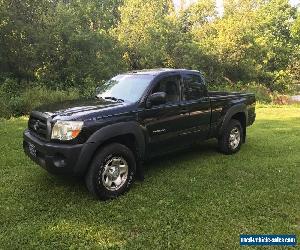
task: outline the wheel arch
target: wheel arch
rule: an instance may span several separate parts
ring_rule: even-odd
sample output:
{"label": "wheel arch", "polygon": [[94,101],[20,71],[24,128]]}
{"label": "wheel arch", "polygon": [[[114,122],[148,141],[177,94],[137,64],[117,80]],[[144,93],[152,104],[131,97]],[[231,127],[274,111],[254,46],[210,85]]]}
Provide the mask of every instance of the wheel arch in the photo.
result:
{"label": "wheel arch", "polygon": [[246,116],[245,112],[239,112],[235,114],[230,118],[233,119],[238,120],[241,124],[243,132],[242,135],[242,142],[245,142],[246,136]]}
{"label": "wheel arch", "polygon": [[82,150],[78,161],[75,167],[74,172],[78,175],[83,175],[87,170],[94,156],[100,148],[111,143],[116,142],[124,145],[131,149],[137,160],[137,162],[145,157],[145,138],[141,128],[138,123],[134,122],[122,122],[116,124],[110,125],[100,129],[90,136]]}
{"label": "wheel arch", "polygon": [[233,119],[240,121],[243,131],[243,139],[242,137],[243,142],[245,142],[246,136],[246,127],[248,115],[247,114],[247,108],[245,104],[237,104],[228,109],[224,117],[221,125],[219,129],[218,136],[220,136],[223,134],[224,130],[229,123],[230,120]]}

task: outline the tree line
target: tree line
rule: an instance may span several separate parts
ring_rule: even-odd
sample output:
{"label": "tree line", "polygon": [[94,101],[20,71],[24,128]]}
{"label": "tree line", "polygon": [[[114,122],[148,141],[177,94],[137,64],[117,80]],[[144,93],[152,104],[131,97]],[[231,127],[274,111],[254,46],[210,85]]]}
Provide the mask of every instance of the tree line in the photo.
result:
{"label": "tree line", "polygon": [[300,15],[296,8],[291,6],[288,0],[224,0],[224,14],[217,13],[214,0],[199,0],[185,8],[175,9],[172,0],[41,0],[0,0],[0,92],[16,92],[36,86],[41,86],[51,89],[67,90],[71,88],[84,91],[99,84],[104,80],[118,73],[126,70],[163,67],[196,69],[202,71],[210,84],[242,84],[257,83],[272,91],[284,92],[289,90],[293,84],[299,82],[300,74]]}

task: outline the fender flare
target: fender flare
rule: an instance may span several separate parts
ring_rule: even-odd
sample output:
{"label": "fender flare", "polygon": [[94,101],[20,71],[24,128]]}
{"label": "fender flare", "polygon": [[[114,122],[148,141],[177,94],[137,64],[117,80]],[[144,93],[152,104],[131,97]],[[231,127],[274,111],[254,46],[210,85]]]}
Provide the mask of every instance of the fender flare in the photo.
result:
{"label": "fender flare", "polygon": [[135,139],[136,144],[137,152],[136,152],[138,159],[143,159],[145,155],[145,138],[142,130],[140,126],[137,122],[122,122],[106,126],[98,130],[93,134],[89,138],[85,143],[82,149],[77,163],[75,167],[74,166],[74,171],[76,175],[81,175],[85,173],[89,166],[91,160],[98,148],[104,143],[108,140],[114,137],[129,134],[133,135]]}
{"label": "fender flare", "polygon": [[222,122],[219,129],[218,136],[220,136],[223,134],[224,130],[228,124],[229,122],[235,114],[240,113],[244,113],[246,118],[246,125],[248,122],[248,113],[246,104],[242,103],[241,104],[237,104],[229,108],[224,116],[224,117],[222,120]]}

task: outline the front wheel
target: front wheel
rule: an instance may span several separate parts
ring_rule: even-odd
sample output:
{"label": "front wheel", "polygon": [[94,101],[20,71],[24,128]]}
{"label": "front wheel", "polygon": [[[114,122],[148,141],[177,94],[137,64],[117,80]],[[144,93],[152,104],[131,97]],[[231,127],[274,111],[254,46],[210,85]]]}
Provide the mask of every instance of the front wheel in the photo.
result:
{"label": "front wheel", "polygon": [[232,119],[224,130],[223,134],[222,134],[218,140],[219,146],[220,151],[226,154],[233,154],[239,151],[242,143],[243,133],[242,127],[240,122],[238,120]]}
{"label": "front wheel", "polygon": [[117,143],[113,143],[106,146],[99,151],[94,158],[88,171],[85,177],[86,185],[88,189],[93,195],[102,200],[112,199],[126,192],[130,187],[134,179],[135,174],[136,170],[136,165],[135,158],[131,150],[125,146],[121,144]]}

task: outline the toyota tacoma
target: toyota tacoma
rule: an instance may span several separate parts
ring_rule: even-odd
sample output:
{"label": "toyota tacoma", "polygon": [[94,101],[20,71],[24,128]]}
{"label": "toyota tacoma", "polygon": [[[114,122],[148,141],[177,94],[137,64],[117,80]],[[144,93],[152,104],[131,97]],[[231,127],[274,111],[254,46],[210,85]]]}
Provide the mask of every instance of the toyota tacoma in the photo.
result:
{"label": "toyota tacoma", "polygon": [[128,72],[114,77],[98,87],[94,98],[64,102],[40,107],[31,112],[28,123],[28,127],[24,132],[23,149],[30,158],[49,172],[55,174],[63,174],[84,177],[88,190],[98,198],[103,200],[117,197],[128,190],[136,178],[143,179],[144,175],[143,162],[149,158],[184,148],[196,142],[214,138],[218,140],[219,150],[226,154],[232,154],[237,152],[246,139],[246,127],[251,125],[255,119],[255,94],[247,93],[209,92],[204,79],[199,71],[180,69],[155,69]]}

